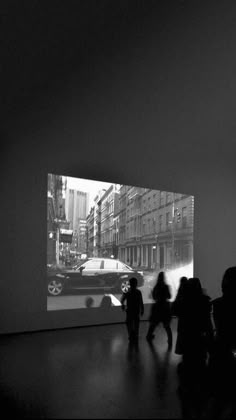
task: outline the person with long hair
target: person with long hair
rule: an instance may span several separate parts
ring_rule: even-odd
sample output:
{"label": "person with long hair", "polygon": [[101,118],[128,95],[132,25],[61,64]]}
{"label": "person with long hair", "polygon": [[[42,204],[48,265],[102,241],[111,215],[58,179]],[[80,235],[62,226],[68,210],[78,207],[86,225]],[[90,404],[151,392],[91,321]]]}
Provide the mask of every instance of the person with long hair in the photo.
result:
{"label": "person with long hair", "polygon": [[177,371],[179,382],[178,392],[182,405],[183,411],[187,410],[188,418],[201,418],[205,410],[207,401],[209,394],[209,389],[207,369],[207,363],[213,337],[213,328],[211,320],[211,302],[210,297],[205,294],[201,285],[200,278],[193,277],[183,281],[178,295],[173,303],[174,313],[178,317],[177,332],[177,336],[175,348],[175,353],[182,356],[182,361],[178,364]]}
{"label": "person with long hair", "polygon": [[208,349],[210,346],[213,335],[213,328],[211,320],[211,303],[210,299],[203,291],[199,278],[194,277],[188,279],[185,283],[181,293],[181,299],[173,304],[175,308],[175,313],[178,318],[178,326],[175,353],[183,356],[183,360],[184,364],[189,366],[193,363],[195,367],[204,365],[207,358]]}
{"label": "person with long hair", "polygon": [[148,331],[146,337],[147,341],[151,342],[155,338],[154,332],[157,326],[161,323],[166,331],[168,342],[168,348],[171,349],[172,347],[172,332],[170,324],[171,322],[171,305],[170,301],[171,295],[169,287],[166,282],[165,272],[161,271],[158,275],[156,284],[152,291],[152,297],[154,301],[153,306],[152,304],[151,311],[149,321],[149,326]]}

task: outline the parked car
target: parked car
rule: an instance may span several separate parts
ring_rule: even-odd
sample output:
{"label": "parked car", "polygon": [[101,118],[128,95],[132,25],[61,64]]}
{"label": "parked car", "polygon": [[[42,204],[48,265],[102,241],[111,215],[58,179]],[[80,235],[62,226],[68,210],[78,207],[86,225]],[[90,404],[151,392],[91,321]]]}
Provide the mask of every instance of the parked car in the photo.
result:
{"label": "parked car", "polygon": [[73,269],[62,268],[48,269],[48,294],[51,296],[56,296],[61,295],[64,291],[76,289],[80,290],[83,289],[105,289],[106,291],[111,290],[120,293],[126,293],[129,289],[129,279],[133,277],[137,278],[138,283],[138,287],[143,286],[144,282],[143,272],[135,270],[119,260],[106,258],[91,258],[81,264],[75,265]]}

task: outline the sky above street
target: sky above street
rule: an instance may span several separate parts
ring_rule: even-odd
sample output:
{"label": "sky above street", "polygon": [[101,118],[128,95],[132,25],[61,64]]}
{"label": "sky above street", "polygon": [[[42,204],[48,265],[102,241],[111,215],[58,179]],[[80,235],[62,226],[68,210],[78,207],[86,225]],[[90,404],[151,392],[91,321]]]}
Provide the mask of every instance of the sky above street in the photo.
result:
{"label": "sky above street", "polygon": [[94,180],[85,179],[81,178],[69,177],[63,177],[64,179],[66,178],[67,180],[67,188],[75,189],[81,191],[90,193],[89,194],[89,208],[91,208],[94,204],[94,199],[99,191],[103,189],[107,190],[111,185],[111,183]]}

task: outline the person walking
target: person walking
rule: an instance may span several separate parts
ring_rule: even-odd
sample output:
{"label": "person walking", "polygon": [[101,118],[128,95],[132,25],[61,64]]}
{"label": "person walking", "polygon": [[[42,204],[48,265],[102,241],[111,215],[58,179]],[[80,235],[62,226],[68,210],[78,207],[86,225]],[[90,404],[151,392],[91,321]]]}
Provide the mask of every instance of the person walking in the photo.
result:
{"label": "person walking", "polygon": [[178,318],[177,338],[175,352],[177,354],[182,355],[185,366],[193,365],[197,368],[204,366],[207,358],[207,354],[211,346],[213,338],[213,327],[211,319],[211,300],[203,291],[199,278],[194,277],[188,279],[185,283],[181,292],[181,298],[178,298],[173,304],[175,314]]}
{"label": "person walking", "polygon": [[154,331],[155,329],[161,322],[166,332],[168,340],[168,348],[171,349],[172,347],[172,331],[170,326],[171,320],[171,305],[170,301],[171,295],[169,287],[166,282],[165,274],[162,270],[158,275],[157,281],[152,291],[152,296],[154,303],[151,308],[151,312],[149,320],[149,326],[148,331],[146,337],[147,341],[151,342],[155,338]]}
{"label": "person walking", "polygon": [[137,341],[138,339],[139,332],[140,316],[143,316],[144,312],[144,308],[143,299],[141,291],[137,287],[137,279],[133,277],[129,281],[130,285],[130,289],[127,293],[123,293],[121,300],[122,311],[126,311],[126,324],[128,333],[129,341]]}

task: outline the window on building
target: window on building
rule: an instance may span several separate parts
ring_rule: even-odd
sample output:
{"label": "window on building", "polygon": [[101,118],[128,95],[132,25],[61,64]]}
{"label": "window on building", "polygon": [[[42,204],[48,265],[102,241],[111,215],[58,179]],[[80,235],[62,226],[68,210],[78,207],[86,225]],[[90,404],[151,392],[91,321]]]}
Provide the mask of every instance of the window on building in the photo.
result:
{"label": "window on building", "polygon": [[165,193],[166,192],[162,191],[160,193],[160,204],[162,207],[165,203],[164,202],[165,197]]}
{"label": "window on building", "polygon": [[147,233],[146,232],[146,224],[144,220],[143,222],[143,234]]}
{"label": "window on building", "polygon": [[157,193],[153,194],[153,207],[154,209],[157,208],[157,199],[156,194]]}
{"label": "window on building", "polygon": [[166,228],[169,229],[171,228],[171,222],[170,224],[171,220],[170,212],[167,212],[166,215]]}
{"label": "window on building", "polygon": [[146,210],[146,201],[144,198],[143,203],[143,212],[147,211]]}
{"label": "window on building", "polygon": [[167,192],[167,203],[170,203],[172,200],[172,193]]}
{"label": "window on building", "polygon": [[163,215],[160,215],[159,218],[159,231],[162,231]]}
{"label": "window on building", "polygon": [[182,210],[182,225],[184,228],[187,224],[187,207],[183,207]]}
{"label": "window on building", "polygon": [[143,264],[146,265],[146,247],[144,244],[143,249]]}
{"label": "window on building", "polygon": [[156,232],[156,220],[154,216],[153,219],[153,232]]}

